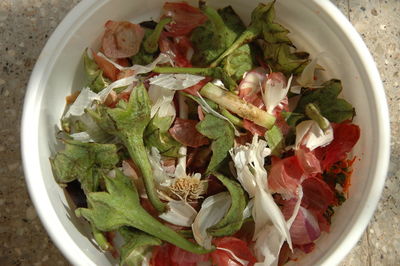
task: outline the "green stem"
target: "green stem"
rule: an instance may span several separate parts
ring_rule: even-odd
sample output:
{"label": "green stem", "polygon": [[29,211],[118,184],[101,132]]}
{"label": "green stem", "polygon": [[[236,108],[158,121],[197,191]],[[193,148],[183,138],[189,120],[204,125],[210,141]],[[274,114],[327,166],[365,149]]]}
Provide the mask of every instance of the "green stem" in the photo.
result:
{"label": "green stem", "polygon": [[143,179],[146,190],[148,196],[150,201],[156,210],[160,212],[165,212],[166,204],[161,201],[158,196],[154,183],[154,177],[151,165],[149,161],[147,153],[143,142],[143,138],[129,137],[125,146],[127,147],[130,155],[136,166],[140,169]]}
{"label": "green stem", "polygon": [[221,114],[231,121],[233,125],[243,128],[243,121],[241,119],[234,115],[224,108],[220,108]]}
{"label": "green stem", "polygon": [[207,83],[200,91],[200,94],[204,97],[211,99],[219,105],[234,113],[243,118],[250,120],[259,125],[268,129],[274,125],[275,121],[275,117],[262,110],[238,97],[238,96],[228,91],[224,90],[217,86],[211,83]]}
{"label": "green stem", "polygon": [[176,67],[155,67],[152,72],[163,74],[173,74],[171,73],[178,74],[189,74],[193,75],[210,76],[214,76],[215,69],[211,68],[204,68]]}
{"label": "green stem", "polygon": [[105,251],[109,251],[113,249],[112,245],[109,243],[103,232],[99,230],[92,224],[91,225],[92,232],[94,239],[101,249],[101,250]]}
{"label": "green stem", "polygon": [[215,67],[219,65],[222,60],[233,52],[241,46],[250,42],[257,38],[257,37],[260,33],[260,31],[257,27],[253,27],[251,26],[241,34],[230,47],[215,60],[211,63],[210,67]]}
{"label": "green stem", "polygon": [[158,48],[158,41],[161,34],[163,30],[164,26],[172,21],[172,18],[168,17],[167,17],[165,18],[164,18],[158,23],[156,27],[153,31],[146,39],[143,44],[143,46],[146,52],[151,54],[157,52]]}
{"label": "green stem", "polygon": [[329,121],[321,115],[321,114],[318,108],[315,104],[311,103],[310,103],[306,105],[305,110],[306,115],[313,120],[318,123],[319,127],[324,131],[328,129],[330,125]]}

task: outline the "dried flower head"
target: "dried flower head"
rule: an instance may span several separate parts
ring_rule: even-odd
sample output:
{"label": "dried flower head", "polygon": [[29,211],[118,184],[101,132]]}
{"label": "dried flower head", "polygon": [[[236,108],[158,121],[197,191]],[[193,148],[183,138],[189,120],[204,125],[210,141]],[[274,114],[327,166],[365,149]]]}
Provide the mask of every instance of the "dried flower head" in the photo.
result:
{"label": "dried flower head", "polygon": [[175,195],[184,200],[195,200],[201,198],[201,195],[205,194],[207,189],[207,181],[205,180],[201,180],[199,175],[194,175],[192,176],[187,176],[174,179],[172,183],[169,187],[170,191]]}

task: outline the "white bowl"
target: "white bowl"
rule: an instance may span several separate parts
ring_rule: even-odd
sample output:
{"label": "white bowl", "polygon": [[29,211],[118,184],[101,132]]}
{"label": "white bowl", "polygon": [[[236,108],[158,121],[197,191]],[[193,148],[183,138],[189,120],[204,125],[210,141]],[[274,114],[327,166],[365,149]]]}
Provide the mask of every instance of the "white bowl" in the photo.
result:
{"label": "white bowl", "polygon": [[[48,158],[54,154],[56,143],[55,135],[59,121],[65,107],[65,98],[72,90],[82,87],[82,73],[81,54],[87,46],[96,46],[103,31],[103,25],[108,19],[142,21],[151,18],[158,18],[163,2],[159,0],[134,1],[130,0],[83,0],[66,17],[54,32],[43,50],[31,76],[25,100],[22,124],[22,152],[26,179],[32,200],[45,227],[54,242],[73,265],[110,265],[113,261],[92,243],[83,223],[77,220],[70,209],[63,191],[54,180]],[[373,59],[361,38],[349,22],[333,4],[326,0],[279,0],[276,6],[279,21],[291,30],[294,42],[314,55],[320,52],[327,52],[332,58],[326,58],[320,62],[326,69],[329,76],[341,79],[344,86],[343,96],[355,106],[357,113],[355,121],[361,128],[361,137],[353,153],[362,160],[356,162],[350,192],[350,198],[339,208],[334,216],[330,233],[322,236],[318,242],[315,250],[299,261],[303,265],[331,265],[339,263],[357,242],[372,216],[384,185],[389,159],[390,140],[389,117],[385,96],[381,81]],[[259,1],[223,0],[208,1],[219,8],[230,3],[244,20],[248,22],[251,11]]]}

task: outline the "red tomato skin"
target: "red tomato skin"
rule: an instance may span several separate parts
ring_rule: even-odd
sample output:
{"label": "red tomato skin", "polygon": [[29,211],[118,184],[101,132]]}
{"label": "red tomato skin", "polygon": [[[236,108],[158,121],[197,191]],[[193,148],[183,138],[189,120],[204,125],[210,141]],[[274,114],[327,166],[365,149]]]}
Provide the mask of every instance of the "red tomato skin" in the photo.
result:
{"label": "red tomato skin", "polygon": [[165,245],[154,247],[152,257],[149,264],[152,266],[196,266],[198,262],[206,261],[210,259],[210,254],[199,255],[197,254],[191,253],[173,245],[168,243],[164,244]]}
{"label": "red tomato skin", "polygon": [[357,125],[347,122],[342,123],[333,125],[334,133],[334,139],[327,147],[321,148],[323,156],[324,157],[321,164],[324,170],[328,170],[334,163],[339,161],[345,159],[348,153],[352,150],[354,146],[358,141],[360,137],[360,129]]}
{"label": "red tomato skin", "polygon": [[311,177],[306,179],[302,182],[303,194],[301,205],[302,206],[314,212],[315,213],[322,214],[325,212],[329,205],[333,204],[335,195],[333,191],[325,181],[319,178],[315,177]]}
{"label": "red tomato skin", "polygon": [[[251,266],[258,262],[250,250],[248,243],[244,241],[234,237],[223,237],[221,238],[217,238],[213,240],[213,243],[216,247],[221,248],[228,249],[235,254],[235,256],[243,260],[245,260],[249,263],[247,265]],[[211,253],[211,258],[214,265],[223,266],[234,266],[238,265],[241,266],[242,264],[234,259],[231,254],[223,250],[218,250],[218,249]]]}
{"label": "red tomato skin", "polygon": [[198,8],[193,7],[188,4],[184,2],[175,3],[169,2],[165,2],[163,9],[163,17],[171,17],[173,21],[166,26],[168,32],[167,34],[174,37],[187,35],[195,28],[201,25],[207,20],[207,16],[202,13]]}
{"label": "red tomato skin", "polygon": [[182,119],[177,117],[173,125],[169,130],[169,132],[174,139],[179,142],[186,146],[196,148],[206,145],[210,143],[209,139],[197,131],[196,126],[199,121],[187,119]]}

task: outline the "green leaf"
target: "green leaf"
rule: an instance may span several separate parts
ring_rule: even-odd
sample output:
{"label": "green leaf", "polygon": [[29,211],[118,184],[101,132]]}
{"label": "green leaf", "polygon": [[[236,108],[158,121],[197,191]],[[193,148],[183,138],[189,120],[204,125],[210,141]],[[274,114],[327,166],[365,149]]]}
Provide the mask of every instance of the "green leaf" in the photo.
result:
{"label": "green leaf", "polygon": [[292,112],[288,112],[284,110],[282,112],[282,116],[284,117],[287,124],[292,127],[297,127],[295,126],[306,118],[304,114]]}
{"label": "green leaf", "polygon": [[264,38],[264,40],[268,42],[269,43],[286,43],[290,45],[291,45],[291,42],[287,35],[289,31],[281,25],[273,22],[275,19],[275,13],[274,4],[273,2],[270,8],[266,14],[265,23],[262,23],[262,34]]}
{"label": "green leaf", "polygon": [[243,189],[239,183],[220,174],[214,172],[214,174],[223,184],[228,190],[231,197],[231,205],[228,211],[222,219],[216,224],[208,228],[207,231],[210,235],[218,237],[231,235],[237,232],[241,227],[243,223],[243,212],[246,206],[246,199],[245,194]]}
{"label": "green leaf", "polygon": [[231,76],[236,82],[240,81],[243,77],[244,74],[254,68],[255,66],[253,59],[251,47],[249,44],[245,44],[237,49],[223,60],[222,63],[223,68],[227,74]]}
{"label": "green leaf", "polygon": [[[154,60],[156,56],[156,51],[155,53],[151,53],[147,52],[145,47],[144,46],[144,45],[146,41],[150,36],[155,36],[152,34],[154,31],[154,30],[146,28],[144,28],[145,32],[144,41],[142,41],[141,46],[138,53],[131,57],[131,60],[133,64],[143,65],[147,65],[154,61]],[[153,40],[149,46],[154,45]],[[158,42],[157,44],[157,49],[158,47]]]}
{"label": "green leaf", "polygon": [[206,6],[202,6],[202,11],[208,16],[208,20],[202,25],[193,30],[191,36],[191,41],[194,45],[195,52],[192,59],[192,63],[197,66],[206,67],[225,50],[228,46],[230,41],[233,42],[235,37],[231,33],[225,25],[223,20],[216,10],[210,7]]}
{"label": "green leaf", "polygon": [[[289,48],[294,47],[288,36],[289,30],[274,21],[275,19],[275,9],[274,7],[275,1],[274,1],[265,5],[260,3],[253,12],[252,15],[252,21],[247,31],[254,34],[253,39],[259,36],[263,36],[264,43],[262,44],[264,52],[264,57],[267,62],[274,72],[282,72],[287,75],[294,74],[300,74],[308,63],[308,54],[304,53],[292,53]],[[252,34],[248,34],[248,37]],[[236,50],[232,50],[231,53]]]}
{"label": "green leaf", "polygon": [[[253,47],[248,44],[245,44],[240,47],[234,51],[223,60],[222,66],[226,73],[233,78],[236,82],[241,80],[245,72],[249,71],[255,67],[253,56]],[[246,28],[244,24],[240,18],[236,13],[231,6],[229,6],[217,11],[222,18],[226,27],[230,33],[231,39],[226,41],[226,48],[230,46],[242,32],[246,30]]]}
{"label": "green leaf", "polygon": [[88,54],[88,50],[86,49],[83,55],[83,58],[85,71],[87,78],[87,86],[93,91],[97,93],[109,85],[110,81],[107,79],[103,77],[103,71],[101,70],[93,59],[89,58]]}
{"label": "green leaf", "polygon": [[141,205],[138,193],[136,189],[132,184],[131,180],[116,169],[116,174],[115,178],[111,178],[103,174],[107,192],[93,192],[88,194],[88,200],[90,208],[78,208],[75,212],[78,217],[82,216],[93,224],[102,231],[114,231],[124,226],[130,226],[160,239],[168,242],[192,253],[201,254],[207,253],[211,251],[203,248],[198,245],[187,240],[170,228],[164,225],[145,211]]}
{"label": "green leaf", "polygon": [[173,117],[164,117],[160,118],[157,114],[150,122],[146,128],[144,135],[144,142],[147,148],[156,147],[159,151],[161,155],[170,157],[179,158],[179,149],[182,145],[174,139],[172,137],[167,130],[170,128],[173,121]]}
{"label": "green leaf", "polygon": [[249,43],[261,36],[263,29],[263,25],[266,23],[272,23],[273,18],[271,15],[271,10],[273,7],[274,2],[270,2],[272,3],[264,4],[260,3],[253,11],[251,17],[251,22],[248,28],[240,34],[230,46],[216,59],[212,62],[210,66],[213,67],[217,66],[224,58],[228,56],[234,52],[240,47],[245,44]]}
{"label": "green leaf", "polygon": [[150,121],[150,100],[146,89],[142,83],[133,89],[128,103],[121,101],[118,104],[116,108],[101,107],[94,111],[89,112],[101,128],[110,134],[114,135],[119,138],[127,149],[132,160],[139,168],[143,178],[147,194],[151,203],[158,211],[162,212],[165,208],[165,204],[158,198],[154,182],[154,178],[152,170],[144,144],[143,139],[145,129]]}
{"label": "green leaf", "polygon": [[322,88],[314,89],[310,89],[302,93],[301,97],[296,108],[295,112],[302,113],[304,114],[306,105],[310,103],[329,102],[337,98],[341,91],[342,91],[342,87],[341,82],[340,80],[333,79],[329,81],[328,81],[323,84],[322,83]]}
{"label": "green leaf", "polygon": [[85,193],[96,191],[98,186],[99,172],[111,169],[118,163],[119,159],[117,153],[117,147],[113,144],[84,143],[72,140],[64,140],[65,144],[65,149],[57,153],[54,158],[50,160],[56,181],[60,183],[67,183],[77,179],[80,183]]}
{"label": "green leaf", "polygon": [[[195,65],[202,66],[207,66],[221,54],[227,48],[232,44],[235,40],[246,28],[240,18],[230,6],[224,8],[217,11],[207,6],[201,7],[209,19],[207,22],[194,30],[191,36],[192,41],[195,45],[195,52],[192,60]],[[252,50],[249,45],[245,44],[236,50],[223,61],[222,66],[226,73],[236,81],[240,80],[244,73],[254,68]]]}
{"label": "green leaf", "polygon": [[337,99],[334,101],[329,105],[322,108],[321,111],[322,115],[328,119],[330,121],[336,123],[340,123],[346,120],[352,120],[355,115],[355,110],[353,106],[350,103],[343,99]]}
{"label": "green leaf", "polygon": [[295,110],[295,112],[300,113],[305,113],[305,109],[307,105],[311,103],[315,104],[318,108],[322,116],[326,118],[331,122],[340,123],[346,120],[354,118],[355,112],[353,106],[345,100],[337,98],[342,90],[342,86],[340,80],[333,79],[324,83],[321,88],[306,91],[301,97]]}
{"label": "green leaf", "polygon": [[214,116],[210,114],[206,114],[205,118],[196,125],[196,129],[203,135],[207,137],[212,140],[211,148],[213,153],[209,164],[206,171],[208,173],[212,172],[217,171],[219,167],[227,157],[230,149],[233,147],[234,141],[234,132],[232,128],[227,121],[221,119]]}
{"label": "green leaf", "polygon": [[121,234],[125,241],[125,244],[121,247],[120,264],[122,266],[126,265],[127,266],[132,266],[141,265],[147,253],[151,252],[153,246],[157,246],[162,244],[161,240],[155,237],[140,231],[132,229],[126,227],[122,227],[117,231]]}
{"label": "green leaf", "polygon": [[285,140],[281,131],[279,127],[275,125],[272,128],[267,131],[265,136],[267,140],[269,148],[271,149],[271,153],[276,156],[279,156],[281,153],[283,149],[285,144]]}
{"label": "green leaf", "polygon": [[308,58],[308,53],[292,53],[290,50],[292,45],[285,43],[267,43],[267,42],[263,44],[264,58],[274,72],[282,72],[287,75],[293,74],[298,75],[296,74],[301,74],[305,67],[310,61]]}

